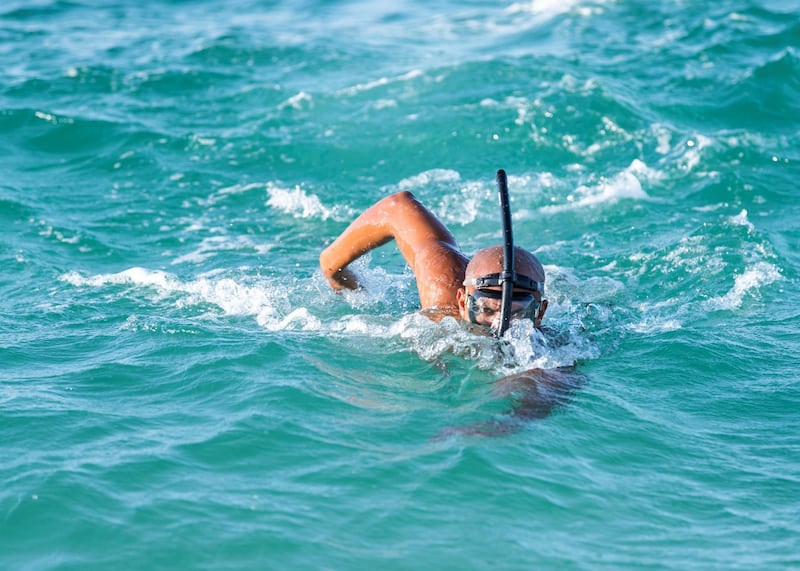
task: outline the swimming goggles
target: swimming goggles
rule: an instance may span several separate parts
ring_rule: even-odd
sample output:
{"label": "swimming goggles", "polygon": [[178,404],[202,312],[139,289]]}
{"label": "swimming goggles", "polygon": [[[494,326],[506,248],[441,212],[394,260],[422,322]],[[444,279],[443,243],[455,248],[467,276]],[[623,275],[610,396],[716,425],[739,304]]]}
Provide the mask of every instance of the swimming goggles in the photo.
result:
{"label": "swimming goggles", "polygon": [[[469,318],[471,323],[488,327],[493,327],[497,318],[501,317],[502,297],[502,291],[479,289],[467,296],[466,305]],[[541,308],[541,300],[536,300],[533,293],[521,292],[512,294],[510,319],[529,319],[534,321],[538,318]]]}

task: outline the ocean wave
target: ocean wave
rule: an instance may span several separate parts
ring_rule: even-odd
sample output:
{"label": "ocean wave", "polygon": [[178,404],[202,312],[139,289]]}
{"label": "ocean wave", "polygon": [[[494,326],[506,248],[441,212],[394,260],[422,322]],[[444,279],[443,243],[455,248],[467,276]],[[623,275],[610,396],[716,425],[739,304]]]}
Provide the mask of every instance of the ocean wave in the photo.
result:
{"label": "ocean wave", "polygon": [[231,236],[210,236],[202,239],[201,243],[192,251],[181,255],[172,260],[173,265],[177,264],[188,263],[198,264],[216,256],[219,254],[232,251],[252,251],[259,255],[265,255],[274,248],[274,243],[257,243],[247,236],[229,237]]}
{"label": "ocean wave", "polygon": [[203,277],[189,281],[183,281],[173,274],[164,271],[135,267],[116,273],[85,276],[73,270],[59,276],[61,281],[77,287],[133,286],[143,293],[154,292],[156,302],[178,295],[173,302],[179,308],[194,305],[210,303],[218,307],[227,315],[259,315],[276,313],[276,290],[255,285],[244,285],[231,278]]}
{"label": "ocean wave", "polygon": [[[800,57],[796,51],[800,46],[787,47],[760,66],[754,69],[750,75],[738,86],[740,95],[737,99],[735,104],[736,108],[745,107],[771,117],[783,120],[787,115],[796,114],[800,108]],[[800,25],[795,28],[795,35],[800,31]]]}
{"label": "ocean wave", "polygon": [[418,69],[414,69],[405,73],[391,77],[382,77],[366,82],[357,84],[340,90],[341,95],[353,96],[365,91],[371,91],[377,88],[399,83],[404,83],[422,76],[423,72]]}
{"label": "ocean wave", "polygon": [[322,220],[332,219],[339,221],[349,220],[354,217],[354,211],[349,207],[342,205],[330,207],[325,206],[317,195],[308,193],[298,185],[293,188],[287,188],[271,182],[266,185],[266,189],[268,196],[267,205],[275,209],[298,218],[310,218]]}
{"label": "ocean wave", "polygon": [[7,187],[0,184],[0,217],[6,220],[5,224],[11,224],[35,216],[35,209],[19,196],[19,190],[12,187]]}
{"label": "ocean wave", "polygon": [[630,330],[636,333],[646,335],[651,335],[671,332],[682,329],[683,326],[680,320],[674,318],[654,317],[646,317],[628,326]]}
{"label": "ocean wave", "polygon": [[554,213],[594,206],[612,204],[624,199],[628,199],[636,201],[647,201],[652,200],[642,186],[642,181],[652,180],[659,177],[658,172],[648,167],[640,159],[635,159],[628,167],[610,179],[603,179],[598,184],[591,186],[581,185],[572,193],[567,196],[565,204],[543,206],[540,210],[545,213]]}
{"label": "ocean wave", "polygon": [[398,182],[397,187],[401,190],[407,190],[412,191],[421,188],[426,188],[435,183],[456,183],[460,181],[461,177],[458,172],[450,169],[432,169],[409,177],[405,178]]}
{"label": "ocean wave", "polygon": [[756,224],[749,219],[747,210],[742,210],[737,214],[727,214],[730,204],[716,204],[699,210],[702,214],[715,213],[716,221],[707,221],[700,228],[652,251],[645,249],[630,256],[628,260],[614,264],[613,271],[621,271],[641,287],[658,284],[660,295],[644,302],[633,303],[633,307],[639,315],[628,327],[640,333],[668,332],[707,317],[711,311],[734,311],[743,307],[748,299],[758,300],[767,295],[765,288],[784,279],[780,259],[773,251],[771,243],[761,233]]}
{"label": "ocean wave", "polygon": [[300,91],[278,105],[278,110],[291,109],[298,111],[310,109],[313,105],[314,100],[312,95],[304,91]]}
{"label": "ocean wave", "polygon": [[16,143],[49,155],[73,155],[79,153],[98,152],[107,153],[114,142],[125,136],[127,129],[122,123],[110,120],[96,119],[57,112],[45,107],[5,109],[0,113],[0,132],[5,132],[7,137]]}
{"label": "ocean wave", "polygon": [[749,266],[741,273],[734,277],[734,285],[728,292],[721,296],[714,297],[707,300],[701,305],[708,311],[734,310],[740,308],[746,296],[755,294],[762,288],[782,279],[781,273],[778,267],[768,262],[762,261]]}

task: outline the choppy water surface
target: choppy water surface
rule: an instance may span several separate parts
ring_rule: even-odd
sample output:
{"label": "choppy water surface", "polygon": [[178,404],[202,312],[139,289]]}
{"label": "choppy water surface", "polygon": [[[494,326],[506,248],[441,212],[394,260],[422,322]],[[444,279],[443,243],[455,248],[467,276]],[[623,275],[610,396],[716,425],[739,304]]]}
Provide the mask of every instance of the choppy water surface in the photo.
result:
{"label": "choppy water surface", "polygon": [[[0,6],[0,422],[0,567],[10,569],[781,569],[800,567],[800,395],[796,363],[798,330],[800,81],[800,5],[795,1],[647,2],[616,1],[450,2],[166,2],[11,0]],[[501,241],[493,178],[498,167],[509,172],[516,241],[537,253],[547,269],[549,337],[515,326],[505,348],[448,320],[436,324],[419,315],[415,281],[394,247],[384,247],[356,264],[367,285],[361,292],[333,295],[317,269],[317,254],[364,208],[394,191],[411,190],[447,223],[467,253]],[[518,423],[497,378],[533,367],[574,366],[581,381],[548,417]],[[487,426],[512,427],[485,436]]]}

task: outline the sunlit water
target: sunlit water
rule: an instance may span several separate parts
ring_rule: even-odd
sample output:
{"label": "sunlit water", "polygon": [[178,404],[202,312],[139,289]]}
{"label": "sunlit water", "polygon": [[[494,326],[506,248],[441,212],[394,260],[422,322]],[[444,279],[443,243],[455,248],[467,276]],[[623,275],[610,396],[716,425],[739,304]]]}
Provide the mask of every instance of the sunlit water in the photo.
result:
{"label": "sunlit water", "polygon": [[[0,6],[0,479],[0,569],[787,569],[800,567],[800,390],[797,373],[800,213],[796,196],[800,137],[800,5],[796,1],[726,0],[719,2],[536,1],[530,2],[167,2],[8,0]],[[356,263],[366,285],[359,293],[332,294],[317,268],[318,253],[363,209],[392,192],[409,189],[446,222],[468,254],[501,240],[494,174],[499,167],[509,172],[516,242],[534,251],[547,269],[547,336],[518,323],[503,343],[471,333],[451,319],[435,323],[420,315],[414,278],[393,245]],[[468,427],[504,425],[515,399],[497,389],[496,379],[520,371],[574,366],[582,381],[550,415],[489,436]]]}

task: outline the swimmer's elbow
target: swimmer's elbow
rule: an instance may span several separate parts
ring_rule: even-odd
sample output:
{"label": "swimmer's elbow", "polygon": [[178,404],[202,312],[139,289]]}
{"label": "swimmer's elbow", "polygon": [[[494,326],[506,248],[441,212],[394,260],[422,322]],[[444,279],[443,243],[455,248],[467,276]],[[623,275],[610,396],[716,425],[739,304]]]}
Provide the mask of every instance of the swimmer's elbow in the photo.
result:
{"label": "swimmer's elbow", "polygon": [[409,207],[419,207],[420,203],[412,192],[404,190],[392,194],[386,197],[381,201],[383,206],[387,208],[392,212],[397,212],[400,210],[406,209]]}
{"label": "swimmer's elbow", "polygon": [[324,277],[329,278],[342,269],[333,261],[334,256],[331,251],[331,247],[328,247],[321,252],[319,258],[319,265]]}

